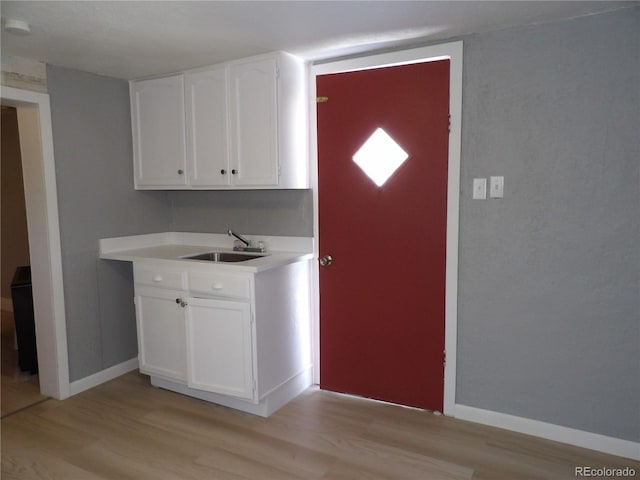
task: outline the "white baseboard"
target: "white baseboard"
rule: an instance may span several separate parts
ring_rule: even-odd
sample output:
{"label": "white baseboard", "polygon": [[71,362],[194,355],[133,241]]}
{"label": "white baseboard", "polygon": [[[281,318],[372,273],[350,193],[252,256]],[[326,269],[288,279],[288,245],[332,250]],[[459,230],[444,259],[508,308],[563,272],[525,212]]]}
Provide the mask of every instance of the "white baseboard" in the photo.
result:
{"label": "white baseboard", "polygon": [[131,371],[139,369],[138,357],[134,358],[114,366],[108,368],[97,373],[73,382],[71,382],[69,386],[70,394],[72,396],[106,382]]}
{"label": "white baseboard", "polygon": [[636,460],[640,460],[640,443],[630,441],[570,428],[548,423],[458,404],[455,404],[454,417],[461,419],[518,432],[576,446]]}
{"label": "white baseboard", "polygon": [[13,312],[13,303],[11,298],[1,297],[1,310],[6,311]]}

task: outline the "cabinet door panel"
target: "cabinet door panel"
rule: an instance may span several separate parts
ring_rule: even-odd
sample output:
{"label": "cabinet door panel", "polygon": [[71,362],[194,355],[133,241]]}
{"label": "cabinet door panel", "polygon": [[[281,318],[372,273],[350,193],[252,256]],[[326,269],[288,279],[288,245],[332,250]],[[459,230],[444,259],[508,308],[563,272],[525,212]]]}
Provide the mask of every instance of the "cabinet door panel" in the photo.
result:
{"label": "cabinet door panel", "polygon": [[185,309],[176,303],[175,299],[180,296],[180,292],[163,292],[136,296],[136,302],[140,371],[147,374],[156,375],[179,380],[186,381],[186,366]]}
{"label": "cabinet door panel", "polygon": [[186,158],[183,74],[173,76],[136,82],[132,84],[132,108],[135,176],[136,186],[186,186]]}
{"label": "cabinet door panel", "polygon": [[235,185],[248,186],[263,186],[267,185],[278,186],[277,106],[276,59],[268,59],[261,61],[257,61],[231,65],[229,70],[231,91],[230,106],[232,148],[231,165],[236,171],[231,180]]}
{"label": "cabinet door panel", "polygon": [[231,173],[228,166],[227,129],[227,92],[226,69],[219,68],[212,70],[190,74],[185,77],[186,89],[187,129],[189,135],[188,144],[190,175],[190,181],[192,186],[228,186]]}
{"label": "cabinet door panel", "polygon": [[248,303],[189,298],[187,318],[187,343],[188,387],[253,400],[253,362],[250,307]]}

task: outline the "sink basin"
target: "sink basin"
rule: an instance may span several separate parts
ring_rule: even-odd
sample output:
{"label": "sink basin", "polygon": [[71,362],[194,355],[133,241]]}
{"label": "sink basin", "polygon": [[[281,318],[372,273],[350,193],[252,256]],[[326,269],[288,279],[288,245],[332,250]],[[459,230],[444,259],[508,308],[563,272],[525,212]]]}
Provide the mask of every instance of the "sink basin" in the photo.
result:
{"label": "sink basin", "polygon": [[182,258],[186,259],[225,263],[228,262],[241,262],[250,260],[262,257],[267,255],[258,255],[241,253],[225,252],[208,252],[200,254],[182,257]]}

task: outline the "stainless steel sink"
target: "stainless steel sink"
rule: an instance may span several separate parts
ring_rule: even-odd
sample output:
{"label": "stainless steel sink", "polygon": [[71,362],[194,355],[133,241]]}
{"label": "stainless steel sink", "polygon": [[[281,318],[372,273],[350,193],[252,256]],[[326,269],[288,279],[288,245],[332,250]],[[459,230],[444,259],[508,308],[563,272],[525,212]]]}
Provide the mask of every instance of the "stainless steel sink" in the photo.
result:
{"label": "stainless steel sink", "polygon": [[225,263],[228,262],[242,262],[262,257],[267,255],[258,255],[241,253],[223,252],[216,252],[215,251],[195,255],[180,257],[184,259],[199,260],[204,261]]}

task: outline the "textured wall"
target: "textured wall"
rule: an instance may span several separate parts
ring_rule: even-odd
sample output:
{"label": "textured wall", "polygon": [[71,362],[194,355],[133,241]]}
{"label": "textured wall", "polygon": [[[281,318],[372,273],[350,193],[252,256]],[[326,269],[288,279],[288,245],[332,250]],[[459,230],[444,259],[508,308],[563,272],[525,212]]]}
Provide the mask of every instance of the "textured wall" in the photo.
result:
{"label": "textured wall", "polygon": [[128,82],[48,65],[47,73],[52,115],[52,124],[59,212],[70,374],[71,382],[137,356],[136,334],[131,265],[126,263],[98,260],[98,242],[100,238],[168,231],[170,224],[167,194],[163,192],[135,192],[133,187],[131,131]]}
{"label": "textured wall", "polygon": [[175,231],[217,233],[225,233],[230,228],[241,233],[267,235],[313,237],[313,202],[311,190],[256,190],[252,191],[181,191],[171,192],[171,208],[173,228]]}
{"label": "textured wall", "polygon": [[[457,398],[458,403],[626,439],[640,441],[640,199],[640,8],[573,20],[465,37],[459,288],[459,320]],[[505,175],[505,199],[471,200],[472,178]]]}
{"label": "textured wall", "polygon": [[3,108],[1,123],[1,152],[0,156],[1,162],[1,199],[0,203],[1,207],[1,297],[7,299],[11,299],[11,285],[16,267],[30,264],[25,201],[18,127],[16,110],[12,108]]}

